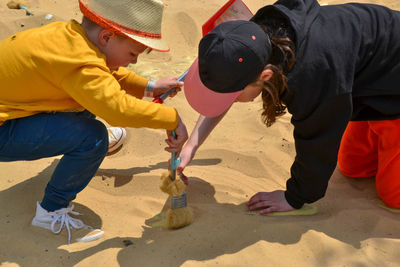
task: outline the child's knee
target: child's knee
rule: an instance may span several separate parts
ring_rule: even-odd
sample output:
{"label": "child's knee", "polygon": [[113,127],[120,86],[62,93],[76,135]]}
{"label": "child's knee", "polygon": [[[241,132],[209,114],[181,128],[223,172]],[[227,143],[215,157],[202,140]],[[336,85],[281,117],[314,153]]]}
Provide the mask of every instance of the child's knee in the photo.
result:
{"label": "child's knee", "polygon": [[380,194],[380,197],[385,204],[390,208],[400,209],[400,192],[395,193],[390,195],[388,194]]}
{"label": "child's knee", "polygon": [[376,166],[372,165],[373,164],[361,166],[350,166],[338,163],[338,168],[341,173],[345,176],[349,178],[364,178],[375,177],[377,172],[377,170]]}
{"label": "child's knee", "polygon": [[84,142],[84,146],[88,146],[88,149],[93,153],[100,155],[105,156],[108,150],[108,143],[109,141],[108,136],[108,132],[106,127],[101,121],[93,119],[91,119],[89,124],[88,124],[86,128],[87,132],[87,137]]}
{"label": "child's knee", "polygon": [[381,199],[388,207],[397,209],[400,208],[400,185],[397,181],[397,177],[389,176],[378,175],[376,178],[376,189],[378,194]]}

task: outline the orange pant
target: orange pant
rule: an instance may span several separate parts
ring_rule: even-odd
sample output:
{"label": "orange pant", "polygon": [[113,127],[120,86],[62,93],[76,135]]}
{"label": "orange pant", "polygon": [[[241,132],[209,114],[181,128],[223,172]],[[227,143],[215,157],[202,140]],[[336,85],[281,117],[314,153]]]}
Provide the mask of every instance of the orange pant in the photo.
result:
{"label": "orange pant", "polygon": [[342,139],[338,157],[338,164],[339,168],[344,175],[351,177],[375,177],[377,193],[386,205],[393,208],[400,208],[400,119],[395,120],[373,121],[364,121],[350,122],[347,127]]}

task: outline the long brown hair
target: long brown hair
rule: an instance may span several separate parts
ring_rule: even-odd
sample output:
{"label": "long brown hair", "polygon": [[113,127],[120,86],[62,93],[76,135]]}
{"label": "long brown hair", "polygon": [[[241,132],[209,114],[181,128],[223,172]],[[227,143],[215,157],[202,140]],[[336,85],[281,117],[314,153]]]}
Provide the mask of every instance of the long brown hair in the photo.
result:
{"label": "long brown hair", "polygon": [[287,89],[287,79],[286,75],[292,68],[295,62],[295,43],[294,45],[295,35],[287,19],[281,15],[275,13],[273,14],[264,14],[264,19],[261,21],[256,21],[267,34],[270,38],[272,46],[272,54],[265,69],[270,69],[273,73],[272,78],[263,84],[262,97],[263,105],[262,120],[267,127],[271,126],[276,120],[276,118],[286,113],[286,107],[281,98]]}

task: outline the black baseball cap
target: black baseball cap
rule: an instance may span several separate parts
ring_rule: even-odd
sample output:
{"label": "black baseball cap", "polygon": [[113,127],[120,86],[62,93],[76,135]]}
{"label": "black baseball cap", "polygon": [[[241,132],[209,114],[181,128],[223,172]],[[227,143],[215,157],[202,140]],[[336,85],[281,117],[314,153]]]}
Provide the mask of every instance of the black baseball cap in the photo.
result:
{"label": "black baseball cap", "polygon": [[269,60],[272,50],[270,41],[268,36],[261,28],[258,24],[250,21],[238,20],[221,23],[201,39],[199,46],[198,59],[193,63],[188,72],[185,82],[185,94],[189,103],[196,111],[205,116],[210,117],[214,117],[219,115],[229,108],[244,88],[249,84],[255,81],[261,73]]}

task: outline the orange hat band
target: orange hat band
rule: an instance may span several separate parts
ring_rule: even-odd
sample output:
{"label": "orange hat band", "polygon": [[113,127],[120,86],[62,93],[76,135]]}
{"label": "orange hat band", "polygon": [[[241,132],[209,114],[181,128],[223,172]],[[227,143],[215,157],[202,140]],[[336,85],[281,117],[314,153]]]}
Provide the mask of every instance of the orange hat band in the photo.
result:
{"label": "orange hat band", "polygon": [[97,14],[88,8],[88,6],[84,4],[81,0],[79,0],[79,3],[80,9],[84,16],[86,17],[100,26],[107,29],[112,31],[118,34],[126,36],[126,33],[143,37],[147,38],[160,39],[161,39],[161,34],[150,33],[141,31],[126,27],[117,23],[111,21]]}

